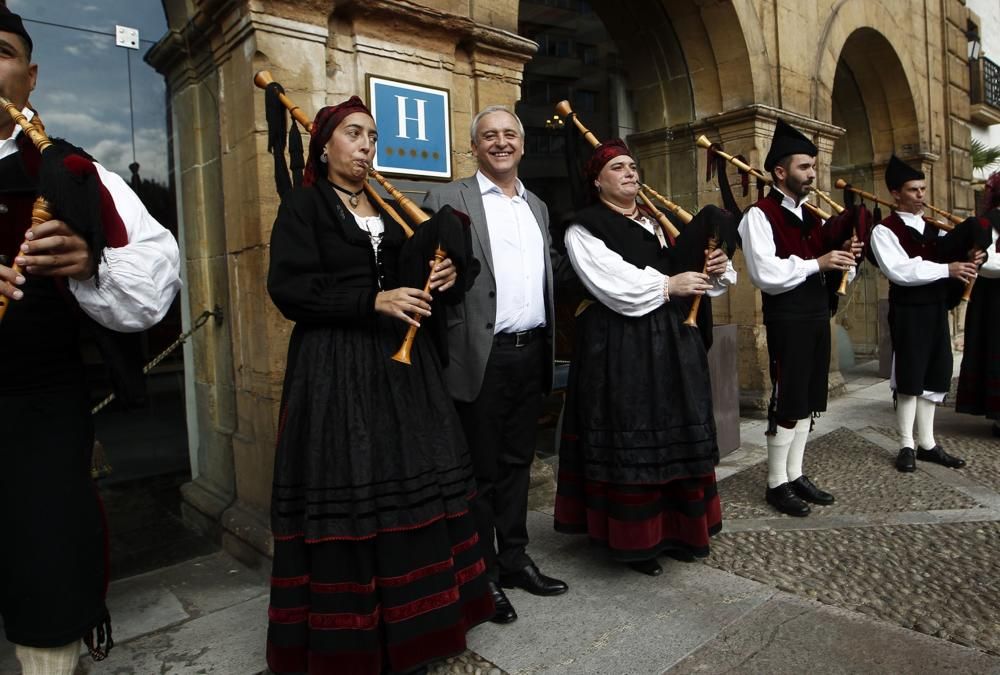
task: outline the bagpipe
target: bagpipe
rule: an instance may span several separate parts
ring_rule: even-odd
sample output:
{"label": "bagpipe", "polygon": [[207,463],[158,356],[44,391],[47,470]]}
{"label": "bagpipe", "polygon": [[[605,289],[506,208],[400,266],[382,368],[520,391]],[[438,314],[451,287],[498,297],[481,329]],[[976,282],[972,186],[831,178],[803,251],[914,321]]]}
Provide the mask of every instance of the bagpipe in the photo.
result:
{"label": "bagpipe", "polygon": [[[312,123],[302,110],[285,93],[280,84],[275,81],[269,71],[263,70],[254,74],[253,83],[266,92],[266,107],[269,132],[268,150],[274,155],[276,187],[280,197],[294,185],[301,185],[303,167],[301,138],[295,124],[288,132],[288,144],[291,148],[292,166],[292,177],[290,181],[284,158],[284,116],[280,106],[287,110],[295,121],[308,132],[312,134]],[[430,216],[395,187],[370,165],[367,172],[396,202],[414,224],[418,226],[429,220]],[[371,199],[401,227],[407,238],[414,236],[414,230],[368,181],[364,181],[365,194]],[[410,324],[399,350],[391,357],[395,361],[410,365],[412,347],[420,321],[420,315],[413,315],[417,325]],[[447,257],[447,253],[440,245],[435,248],[433,259],[435,265]],[[422,291],[430,293],[430,275]]]}
{"label": "bagpipe", "polygon": [[[758,199],[762,197],[764,187],[773,184],[773,178],[752,166],[742,156],[735,156],[725,152],[720,144],[714,143],[704,135],[696,137],[696,144],[706,149],[708,154],[708,171],[707,180],[711,180],[712,174],[717,173],[725,198],[732,199],[735,208],[735,201],[729,188],[724,165],[729,162],[740,171],[743,177],[743,196],[747,196],[749,189],[749,178],[755,178],[757,183]],[[867,249],[873,218],[863,204],[855,207],[852,199],[844,199],[850,205],[845,207],[835,201],[826,192],[810,186],[809,191],[828,204],[834,213],[830,214],[814,204],[804,200],[801,206],[829,225],[843,218],[851,221],[851,232]],[[835,296],[846,296],[849,270],[843,270]],[[835,307],[835,299],[831,298],[831,307]],[[875,218],[876,223],[881,218]]]}
{"label": "bagpipe", "polygon": [[[940,230],[950,233],[958,229],[969,231],[965,239],[969,240],[971,246],[970,259],[974,259],[976,253],[986,248],[992,242],[983,239],[976,230],[985,230],[986,226],[981,220],[973,217],[964,219],[944,210],[925,203],[923,207],[944,218],[943,221],[927,215],[922,216],[924,221]],[[889,208],[894,208],[895,204],[879,198],[878,196],[853,186],[842,179],[838,179],[834,186],[845,191],[845,195],[849,192]],[[960,298],[960,302],[968,302],[976,279],[972,280],[966,283]]]}
{"label": "bagpipe", "polygon": [[[737,246],[738,238],[736,231],[737,220],[728,212],[714,207],[706,207],[694,216],[688,211],[644,183],[639,183],[638,199],[655,221],[672,246],[677,245],[681,250],[682,267],[694,271],[700,266],[702,274],[706,272],[708,259],[712,251],[721,246],[731,258]],[[570,120],[585,140],[593,147],[599,146],[602,142],[583,124],[567,100],[556,103],[555,110],[559,115]],[[702,296],[697,294],[693,299],[684,325],[697,328]],[[653,203],[658,202],[681,223],[680,229]],[[711,341],[708,331],[702,327],[707,346]],[[576,167],[570,169],[571,183],[580,182],[573,179]],[[694,234],[695,231],[704,232],[704,237]],[[700,260],[694,263],[695,255]]]}
{"label": "bagpipe", "polygon": [[[110,195],[100,182],[93,159],[82,150],[62,140],[49,138],[37,112],[30,121],[16,105],[6,98],[0,96],[0,104],[35,147],[41,159],[38,168],[37,196],[32,206],[29,230],[49,220],[60,219],[74,232],[86,241],[94,269],[95,280],[99,283],[98,263],[108,242],[104,226],[105,221],[117,218]],[[0,295],[0,322],[10,307],[10,299]],[[19,275],[24,271],[15,263],[12,268]]]}
{"label": "bagpipe", "polygon": [[[29,121],[17,107],[6,98],[0,96],[0,103],[15,122],[33,143],[40,154],[44,154],[52,145],[44,130]],[[31,228],[54,218],[52,205],[45,197],[40,194],[34,201],[31,212]],[[11,302],[6,296],[0,296],[0,321],[2,321]],[[16,262],[12,268],[15,273],[19,275],[24,272]]]}

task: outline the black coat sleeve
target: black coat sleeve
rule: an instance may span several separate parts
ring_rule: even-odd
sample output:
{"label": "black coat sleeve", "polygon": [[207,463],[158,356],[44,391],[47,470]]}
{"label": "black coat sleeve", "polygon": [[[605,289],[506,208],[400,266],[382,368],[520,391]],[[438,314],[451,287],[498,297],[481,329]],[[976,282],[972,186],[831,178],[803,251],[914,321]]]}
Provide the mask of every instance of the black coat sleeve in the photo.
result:
{"label": "black coat sleeve", "polygon": [[468,217],[445,204],[426,221],[416,228],[413,236],[404,245],[399,268],[402,285],[420,288],[424,286],[430,271],[429,263],[438,247],[444,250],[447,258],[451,259],[456,268],[458,276],[457,283],[445,292],[435,292],[435,296],[448,305],[459,304],[464,298],[464,294],[473,284],[480,270],[480,263],[472,254],[471,232]]}
{"label": "black coat sleeve", "polygon": [[284,316],[292,321],[310,323],[322,323],[373,314],[376,290],[371,288],[356,288],[339,286],[335,275],[325,269],[320,256],[320,247],[316,233],[321,224],[321,214],[307,188],[293,190],[285,195],[272,229],[267,287],[272,300]]}

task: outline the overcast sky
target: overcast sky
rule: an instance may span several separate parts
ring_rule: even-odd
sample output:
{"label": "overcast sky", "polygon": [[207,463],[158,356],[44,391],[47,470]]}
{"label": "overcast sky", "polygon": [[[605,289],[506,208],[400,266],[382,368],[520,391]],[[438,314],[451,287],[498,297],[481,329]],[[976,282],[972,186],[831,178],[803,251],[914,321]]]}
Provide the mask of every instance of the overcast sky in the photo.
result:
{"label": "overcast sky", "polygon": [[[161,0],[54,0],[46,2],[35,0],[7,0],[8,8],[22,16],[34,43],[33,59],[39,67],[38,83],[30,101],[42,118],[50,135],[64,138],[84,148],[106,167],[128,179],[133,153],[130,124],[128,63],[126,53],[130,51],[132,95],[135,123],[135,156],[141,167],[139,175],[165,183],[167,179],[165,93],[164,79],[142,60],[143,55],[167,30]],[[115,46],[115,24],[139,29],[140,50],[129,50]],[[104,33],[99,34],[41,24],[35,21],[52,23]]]}

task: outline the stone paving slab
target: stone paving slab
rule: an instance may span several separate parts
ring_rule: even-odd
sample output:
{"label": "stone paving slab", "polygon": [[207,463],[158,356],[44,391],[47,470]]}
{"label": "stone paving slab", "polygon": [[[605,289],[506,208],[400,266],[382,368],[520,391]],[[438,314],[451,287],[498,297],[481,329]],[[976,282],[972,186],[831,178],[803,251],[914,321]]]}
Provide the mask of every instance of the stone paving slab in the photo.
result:
{"label": "stone paving slab", "polygon": [[146,635],[117,645],[108,661],[95,664],[88,659],[82,660],[76,675],[113,673],[117,675],[150,675],[156,673],[175,675],[248,675],[260,672],[264,664],[265,635],[268,598],[266,594],[239,604]]}
{"label": "stone paving slab", "polygon": [[646,577],[610,560],[604,550],[588,543],[585,537],[563,535],[553,531],[551,518],[539,513],[529,513],[530,553],[544,572],[566,580],[571,589],[564,595],[550,598],[537,597],[516,589],[507,593],[520,617],[510,625],[484,624],[470,634],[470,648],[513,675],[552,674],[658,673],[770,598],[776,591],[761,584],[700,565],[664,561],[664,573],[657,578]]}
{"label": "stone paving slab", "polygon": [[[136,664],[136,649],[145,649],[150,643],[132,644],[146,636],[236,606],[244,606],[247,601],[267,596],[267,574],[244,567],[225,553],[220,552],[168,567],[113,582],[109,588],[108,607],[112,615],[115,647],[109,660],[98,664],[85,656],[77,673],[144,673],[161,672],[160,668],[146,671]],[[242,620],[230,628],[247,634],[247,645],[256,639],[260,645],[253,651],[261,660],[256,669],[241,672],[257,672],[263,665],[263,649],[266,626],[266,607],[261,613],[243,615]],[[0,675],[15,674],[19,671],[13,647],[0,640]],[[200,665],[224,666],[229,655],[224,647],[220,652],[208,651],[196,660]],[[174,668],[163,672],[184,672],[176,662]],[[196,633],[192,644],[202,644]],[[240,672],[221,669],[213,672]],[[180,650],[180,641],[173,646]]]}
{"label": "stone paving slab", "polygon": [[[882,448],[849,429],[841,428],[818,437],[811,436],[806,448],[804,470],[816,484],[835,495],[837,502],[830,506],[815,506],[811,518],[839,515],[905,511],[919,511],[974,508],[976,501],[923,472],[902,475],[892,467],[892,457]],[[767,462],[761,462],[721,481],[719,485],[724,521],[754,518],[791,518],[776,511],[766,504],[763,497],[767,478]]]}
{"label": "stone paving slab", "polygon": [[1000,655],[1000,531],[1000,522],[942,524],[938,525],[882,526],[837,530],[759,531],[721,534],[714,539],[712,554],[703,564],[766,583],[784,591],[872,616],[907,628]]}
{"label": "stone paving slab", "polygon": [[963,647],[920,636],[888,624],[872,622],[858,615],[780,593],[751,614],[730,626],[718,636],[665,673],[672,675],[736,673],[742,675],[772,675],[780,673],[807,673],[811,675],[838,675],[852,673],[871,675],[890,675],[928,673],[961,673],[965,675],[986,675],[1000,672],[1000,659]]}

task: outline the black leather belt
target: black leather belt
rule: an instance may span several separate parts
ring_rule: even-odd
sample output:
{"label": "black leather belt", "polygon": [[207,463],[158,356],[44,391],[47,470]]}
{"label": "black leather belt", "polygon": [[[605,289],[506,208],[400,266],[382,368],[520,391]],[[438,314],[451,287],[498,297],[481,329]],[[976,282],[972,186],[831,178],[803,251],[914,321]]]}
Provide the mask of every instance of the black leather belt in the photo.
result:
{"label": "black leather belt", "polygon": [[530,330],[508,333],[499,333],[494,336],[494,344],[504,346],[524,347],[533,340],[541,338],[544,335],[545,327],[538,327]]}

